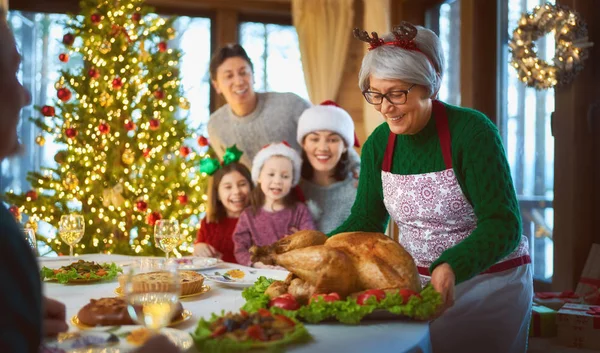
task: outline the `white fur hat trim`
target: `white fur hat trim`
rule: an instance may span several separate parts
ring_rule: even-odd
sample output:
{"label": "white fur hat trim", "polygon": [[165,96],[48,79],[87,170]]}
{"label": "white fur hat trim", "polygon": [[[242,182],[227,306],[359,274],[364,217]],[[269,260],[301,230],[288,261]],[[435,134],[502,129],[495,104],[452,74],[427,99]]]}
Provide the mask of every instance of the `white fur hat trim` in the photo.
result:
{"label": "white fur hat trim", "polygon": [[292,187],[296,186],[300,179],[302,160],[300,155],[292,148],[286,144],[281,142],[279,143],[272,143],[261,149],[256,155],[253,160],[252,167],[252,179],[255,184],[257,184],[261,169],[264,163],[272,156],[282,156],[291,160],[293,167],[293,176]]}
{"label": "white fur hat trim", "polygon": [[301,115],[298,122],[297,135],[297,141],[301,146],[303,140],[306,135],[312,132],[325,130],[334,132],[340,135],[345,142],[347,147],[351,147],[355,144],[354,137],[354,124],[350,115],[342,108],[332,105],[317,105],[305,110]]}

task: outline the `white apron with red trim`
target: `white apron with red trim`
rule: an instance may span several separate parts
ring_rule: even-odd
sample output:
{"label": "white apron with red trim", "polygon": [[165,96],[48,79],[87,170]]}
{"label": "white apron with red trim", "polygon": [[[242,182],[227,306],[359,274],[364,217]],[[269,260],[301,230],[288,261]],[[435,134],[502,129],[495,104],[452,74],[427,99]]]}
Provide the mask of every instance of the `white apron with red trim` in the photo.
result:
{"label": "white apron with red trim", "polygon": [[[531,314],[532,286],[532,277],[527,238],[523,237],[516,250],[481,274],[455,287],[455,304],[431,324],[431,339],[434,353],[453,352],[485,352],[514,353],[526,351],[529,320]],[[446,170],[424,174],[408,175],[391,174],[391,165],[396,135],[390,133],[382,167],[382,179],[384,202],[388,212],[399,228],[399,241],[414,258],[421,276],[422,285],[430,281],[428,267],[447,249],[459,243],[473,232],[477,225],[477,218],[472,207],[464,195],[452,168],[451,143],[445,106],[440,101],[433,101],[433,112]]]}

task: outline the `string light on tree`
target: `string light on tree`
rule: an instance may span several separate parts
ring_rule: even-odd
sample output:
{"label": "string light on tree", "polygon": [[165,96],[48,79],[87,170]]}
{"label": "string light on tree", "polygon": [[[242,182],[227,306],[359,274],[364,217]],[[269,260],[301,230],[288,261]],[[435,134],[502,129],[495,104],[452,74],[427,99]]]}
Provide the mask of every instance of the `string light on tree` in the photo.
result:
{"label": "string light on tree", "polygon": [[[594,44],[588,40],[587,26],[580,15],[563,5],[556,5],[546,4],[534,8],[533,12],[523,14],[509,42],[509,47],[512,54],[511,65],[517,70],[520,80],[528,86],[541,90],[569,84],[582,69],[589,54],[589,48]],[[548,33],[553,33],[556,45],[553,65],[539,58],[535,50],[535,40]]]}

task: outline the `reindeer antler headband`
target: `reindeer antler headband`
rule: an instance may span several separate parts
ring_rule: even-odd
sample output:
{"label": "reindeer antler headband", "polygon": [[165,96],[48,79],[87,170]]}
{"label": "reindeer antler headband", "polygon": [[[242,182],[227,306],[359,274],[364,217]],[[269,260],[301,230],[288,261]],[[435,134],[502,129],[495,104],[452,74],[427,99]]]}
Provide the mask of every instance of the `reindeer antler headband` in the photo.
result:
{"label": "reindeer antler headband", "polygon": [[372,32],[370,37],[367,31],[362,31],[358,28],[353,29],[353,33],[354,37],[362,41],[369,43],[369,50],[372,50],[384,45],[395,46],[403,49],[422,53],[428,60],[431,64],[433,68],[438,71],[429,56],[420,50],[417,46],[414,40],[417,34],[418,30],[415,26],[408,22],[404,21],[392,29],[392,33],[396,39],[392,41],[384,41],[381,37],[380,39],[376,32]]}

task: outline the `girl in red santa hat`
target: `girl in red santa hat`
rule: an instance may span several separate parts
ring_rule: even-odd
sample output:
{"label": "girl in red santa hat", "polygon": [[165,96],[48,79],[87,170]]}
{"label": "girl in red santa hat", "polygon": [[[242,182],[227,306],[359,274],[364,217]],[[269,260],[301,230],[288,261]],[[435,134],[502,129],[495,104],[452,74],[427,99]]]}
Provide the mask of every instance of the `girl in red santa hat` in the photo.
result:
{"label": "girl in red santa hat", "polygon": [[249,249],[253,246],[267,246],[288,235],[300,230],[314,230],[315,226],[306,205],[298,201],[294,192],[289,192],[299,183],[302,161],[298,153],[285,142],[269,144],[257,153],[253,160],[252,169],[252,178],[256,185],[250,196],[250,202],[251,206],[244,210],[241,214],[233,236],[235,257],[240,264],[257,267],[273,267],[260,262],[252,263]]}

